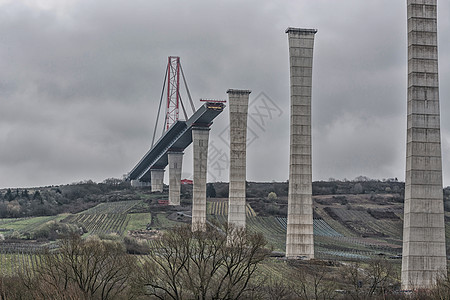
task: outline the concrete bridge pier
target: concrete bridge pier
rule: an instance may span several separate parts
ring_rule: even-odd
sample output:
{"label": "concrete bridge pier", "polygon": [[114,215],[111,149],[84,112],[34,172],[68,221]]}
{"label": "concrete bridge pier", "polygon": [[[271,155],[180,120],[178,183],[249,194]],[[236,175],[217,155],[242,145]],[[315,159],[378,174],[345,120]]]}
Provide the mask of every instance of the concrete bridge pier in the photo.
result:
{"label": "concrete bridge pier", "polygon": [[164,178],[164,174],[165,170],[163,169],[151,169],[151,191],[154,192],[163,192],[164,182],[163,184]]}
{"label": "concrete bridge pier", "polygon": [[180,198],[181,180],[181,176],[183,156],[184,153],[180,151],[170,151],[168,153],[169,175],[169,205],[175,206],[180,205]]}
{"label": "concrete bridge pier", "polygon": [[248,105],[250,90],[238,90],[230,89],[227,91],[229,98],[230,124],[230,161],[229,184],[229,197],[228,224],[236,228],[245,228],[246,224],[246,151],[247,125]]}
{"label": "concrete bridge pier", "polygon": [[139,187],[140,186],[139,183],[140,183],[139,180],[135,179],[136,180],[131,180],[131,186],[134,187]]}
{"label": "concrete bridge pier", "polygon": [[207,172],[207,167],[208,145],[210,127],[194,127],[192,131],[193,147],[193,189],[192,212],[192,231],[206,231],[206,194]]}
{"label": "concrete bridge pier", "polygon": [[138,188],[149,187],[151,184],[152,183],[140,181],[136,179],[137,180],[131,180],[131,186],[134,187]]}
{"label": "concrete bridge pier", "polygon": [[299,258],[314,259],[313,220],[312,197],[312,167],[311,110],[313,54],[314,40],[317,30],[313,29],[289,28],[285,31],[288,35],[290,68],[290,92],[291,96],[290,109],[290,155],[289,178],[288,207],[286,247],[286,258]]}
{"label": "concrete bridge pier", "polygon": [[408,49],[407,145],[405,187],[403,239],[402,270],[401,277],[402,289],[425,289],[433,287],[439,277],[447,274],[447,264],[443,196],[439,98],[438,61],[437,26],[437,0],[407,0]]}

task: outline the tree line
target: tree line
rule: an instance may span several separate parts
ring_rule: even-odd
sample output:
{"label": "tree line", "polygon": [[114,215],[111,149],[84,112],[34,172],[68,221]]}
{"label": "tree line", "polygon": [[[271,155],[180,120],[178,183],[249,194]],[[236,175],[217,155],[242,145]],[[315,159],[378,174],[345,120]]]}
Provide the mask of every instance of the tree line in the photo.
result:
{"label": "tree line", "polygon": [[0,191],[0,218],[11,218],[54,215],[67,212],[74,213],[87,209],[101,202],[105,202],[127,200],[135,199],[139,197],[134,190],[130,187],[128,183],[118,179],[110,178],[100,183],[96,183],[90,180],[80,182],[61,186],[26,189],[12,189],[10,188]]}
{"label": "tree line", "polygon": [[140,256],[127,254],[125,247],[119,240],[101,240],[96,237],[82,238],[77,234],[71,234],[62,238],[59,242],[57,251],[48,250],[41,254],[40,265],[27,268],[15,277],[0,277],[0,299],[213,299],[239,299],[247,296],[254,288],[255,273],[260,263],[268,257],[269,252],[265,247],[266,241],[262,235],[235,228],[231,231],[227,229],[220,229],[209,227],[205,232],[192,232],[189,226],[175,227],[163,234],[161,238],[154,242],[148,255]]}

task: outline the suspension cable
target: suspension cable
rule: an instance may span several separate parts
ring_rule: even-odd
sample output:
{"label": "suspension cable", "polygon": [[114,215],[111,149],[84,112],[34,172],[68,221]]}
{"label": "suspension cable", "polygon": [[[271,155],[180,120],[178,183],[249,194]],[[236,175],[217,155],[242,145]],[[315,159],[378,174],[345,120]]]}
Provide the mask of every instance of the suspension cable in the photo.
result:
{"label": "suspension cable", "polygon": [[187,114],[182,100],[181,95],[179,95],[180,101],[182,108],[185,118],[186,122],[188,119]]}
{"label": "suspension cable", "polygon": [[187,91],[188,97],[189,98],[193,114],[194,113],[196,112],[195,107],[191,97],[190,93],[185,77],[184,72],[182,68],[181,64],[180,62],[180,67],[184,83]]}
{"label": "suspension cable", "polygon": [[[156,122],[152,139],[151,147],[153,147],[155,137],[157,128],[158,120],[159,122],[159,117],[161,109],[164,92],[167,76],[169,66],[167,66],[166,69],[161,95],[159,105],[156,121]],[[163,129],[164,131],[166,121],[165,119]]]}

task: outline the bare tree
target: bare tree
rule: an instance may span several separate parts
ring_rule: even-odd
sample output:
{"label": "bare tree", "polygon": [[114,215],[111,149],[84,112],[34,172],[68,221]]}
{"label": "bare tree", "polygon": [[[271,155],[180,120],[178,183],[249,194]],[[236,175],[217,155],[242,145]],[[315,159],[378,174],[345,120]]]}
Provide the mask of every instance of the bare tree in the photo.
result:
{"label": "bare tree", "polygon": [[49,299],[111,299],[123,293],[128,285],[128,281],[136,268],[136,261],[134,257],[126,254],[123,245],[117,242],[107,241],[91,238],[84,240],[76,234],[60,240],[58,251],[54,252],[48,251],[41,255],[41,263],[35,270],[35,277],[29,273],[23,274],[22,279],[25,287],[38,298]]}
{"label": "bare tree", "polygon": [[142,283],[145,288],[145,293],[156,297],[160,299],[183,299],[184,293],[183,283],[184,277],[182,274],[188,262],[190,253],[190,247],[193,239],[191,231],[184,227],[177,227],[164,233],[162,237],[154,242],[151,252],[148,256],[143,268],[143,272],[138,280]]}
{"label": "bare tree", "polygon": [[[266,299],[273,300],[277,300],[292,299],[293,295],[291,292],[291,288],[286,284],[285,284],[284,280],[276,279],[269,278],[265,285],[264,292],[266,294],[264,298]],[[261,298],[264,296],[260,296]]]}
{"label": "bare tree", "polygon": [[355,262],[349,263],[351,264],[345,265],[342,269],[342,276],[347,283],[353,288],[350,292],[350,296],[354,299],[359,299],[361,298],[363,293],[362,290],[363,281],[362,280],[362,274],[361,274],[363,271],[360,267],[359,263]]}
{"label": "bare tree", "polygon": [[140,280],[146,287],[146,294],[162,299],[237,299],[244,295],[247,290],[259,263],[263,261],[268,255],[268,251],[264,249],[266,242],[263,236],[259,234],[250,233],[242,229],[233,228],[233,239],[227,239],[227,232],[231,230],[226,228],[222,231],[209,226],[206,231],[192,232],[190,227],[184,226],[172,229],[165,233],[157,243],[148,257]]}
{"label": "bare tree", "polygon": [[301,299],[333,299],[335,296],[335,283],[328,278],[329,273],[327,268],[319,263],[314,261],[290,261],[290,263],[294,268],[292,275],[293,281],[296,283],[291,285],[291,288],[296,295]]}
{"label": "bare tree", "polygon": [[430,295],[432,299],[438,299],[442,300],[446,299],[450,299],[450,283],[449,270],[441,272],[439,275],[436,280],[436,284],[434,289],[430,290],[429,295]]}
{"label": "bare tree", "polygon": [[349,264],[343,268],[343,277],[352,288],[350,295],[353,299],[367,299],[379,295],[385,295],[398,281],[398,275],[393,264],[388,261],[384,258],[375,258],[368,261],[367,267],[363,268],[360,263],[356,262]]}
{"label": "bare tree", "polygon": [[367,272],[366,280],[368,283],[368,288],[367,295],[370,296],[377,294],[385,294],[387,289],[389,289],[389,286],[393,284],[395,279],[397,275],[394,268],[392,263],[388,261],[384,258],[376,258],[369,261]]}

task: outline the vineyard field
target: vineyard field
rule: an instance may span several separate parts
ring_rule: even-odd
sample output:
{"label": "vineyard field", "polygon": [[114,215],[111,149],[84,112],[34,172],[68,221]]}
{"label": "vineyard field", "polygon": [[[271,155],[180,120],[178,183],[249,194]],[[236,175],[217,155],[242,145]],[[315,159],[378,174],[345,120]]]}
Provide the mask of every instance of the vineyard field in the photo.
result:
{"label": "vineyard field", "polygon": [[[396,240],[389,241],[385,241],[381,239],[347,236],[337,231],[332,227],[324,219],[314,219],[314,233],[315,253],[317,258],[326,259],[340,259],[344,260],[353,259],[365,259],[383,253],[390,255],[397,255],[401,250]],[[253,231],[263,233],[269,244],[275,251],[285,251],[286,243],[286,229],[287,225],[286,218],[274,217],[247,217],[247,228]],[[383,225],[389,225],[389,221],[385,222],[379,222]]]}
{"label": "vineyard field", "polygon": [[[207,208],[207,214],[214,215],[228,215],[228,201],[214,201],[216,202],[212,202],[208,203]],[[251,206],[247,202],[246,207],[246,216],[249,217],[254,217],[257,215],[256,213]]]}
{"label": "vineyard field", "polygon": [[7,244],[2,244],[2,247],[0,247],[0,274],[7,276],[12,275],[16,275],[21,272],[24,272],[27,268],[31,267],[33,269],[40,264],[40,257],[42,252],[46,247],[54,248],[55,244],[45,245],[41,244],[33,245],[21,243],[9,243]]}
{"label": "vineyard field", "polygon": [[257,274],[264,276],[269,277],[271,281],[275,282],[278,281],[282,281],[289,285],[299,284],[289,276],[289,272],[292,270],[287,266],[287,262],[285,260],[271,259],[266,261],[259,266]]}
{"label": "vineyard field", "polygon": [[114,234],[123,235],[128,227],[132,214],[127,214],[134,206],[138,205],[143,201],[139,200],[135,201],[125,201],[102,203],[81,213],[70,215],[63,220],[64,222],[82,225],[88,232],[88,234],[95,234],[99,235],[104,234]]}
{"label": "vineyard field", "polygon": [[68,217],[63,221],[69,223],[82,224],[89,234],[110,234],[114,233],[119,235],[123,234],[130,218],[128,214],[76,214]]}
{"label": "vineyard field", "polygon": [[101,203],[94,207],[82,212],[82,214],[124,214],[126,213],[134,207],[142,202],[141,200],[135,200],[131,201],[121,201],[115,202]]}
{"label": "vineyard field", "polygon": [[399,219],[376,219],[370,215],[367,211],[363,210],[358,210],[342,208],[331,208],[330,210],[344,223],[345,223],[347,227],[360,235],[373,236],[389,236],[398,239],[402,239],[402,221]]}
{"label": "vineyard field", "polygon": [[252,231],[262,233],[266,238],[270,247],[275,251],[285,251],[286,235],[286,231],[280,224],[275,217],[247,217],[247,228]]}
{"label": "vineyard field", "polygon": [[[343,236],[342,234],[338,232],[334,229],[326,222],[322,219],[314,219],[313,222],[313,227],[314,235],[317,236],[333,236],[337,237],[339,236]],[[276,218],[284,230],[288,229],[287,228],[287,218],[282,217],[278,217]]]}

